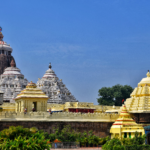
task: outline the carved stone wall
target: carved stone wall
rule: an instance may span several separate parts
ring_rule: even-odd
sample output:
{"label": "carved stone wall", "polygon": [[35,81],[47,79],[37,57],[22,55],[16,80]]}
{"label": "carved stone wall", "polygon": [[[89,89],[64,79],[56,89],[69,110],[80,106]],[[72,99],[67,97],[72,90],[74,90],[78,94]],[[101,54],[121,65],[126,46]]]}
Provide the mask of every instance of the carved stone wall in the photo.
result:
{"label": "carved stone wall", "polygon": [[135,123],[149,124],[150,122],[150,113],[134,113],[131,115],[134,120],[137,122]]}
{"label": "carved stone wall", "polygon": [[[7,56],[4,54],[0,54],[0,75],[3,73],[5,68],[10,67],[10,64],[13,59],[14,61],[15,63],[15,61],[13,57],[14,56],[9,55],[11,56]],[[16,68],[16,65],[15,66]]]}
{"label": "carved stone wall", "polygon": [[9,128],[9,126],[22,126],[27,128],[36,127],[40,130],[42,130],[41,129],[49,133],[53,133],[53,127],[55,127],[59,126],[61,130],[65,125],[71,125],[72,128],[76,131],[82,132],[87,131],[93,130],[94,134],[97,136],[101,137],[105,137],[111,134],[109,133],[110,129],[110,128],[113,122],[105,123],[107,122],[60,122],[50,122],[34,121],[4,121],[0,121],[0,131],[4,129]]}

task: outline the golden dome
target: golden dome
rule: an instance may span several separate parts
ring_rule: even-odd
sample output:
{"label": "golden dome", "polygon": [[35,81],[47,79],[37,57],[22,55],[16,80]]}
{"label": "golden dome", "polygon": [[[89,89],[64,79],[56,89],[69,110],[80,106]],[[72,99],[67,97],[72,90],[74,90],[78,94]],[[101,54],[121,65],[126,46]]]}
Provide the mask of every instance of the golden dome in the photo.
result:
{"label": "golden dome", "polygon": [[146,85],[146,84],[150,86],[150,75],[149,70],[147,74],[146,73],[147,77],[145,78],[143,78],[140,82],[139,84],[138,82],[138,86],[142,86]]}
{"label": "golden dome", "polygon": [[36,84],[31,81],[32,82],[28,83],[29,84],[25,87],[28,88],[36,88],[37,87]]}

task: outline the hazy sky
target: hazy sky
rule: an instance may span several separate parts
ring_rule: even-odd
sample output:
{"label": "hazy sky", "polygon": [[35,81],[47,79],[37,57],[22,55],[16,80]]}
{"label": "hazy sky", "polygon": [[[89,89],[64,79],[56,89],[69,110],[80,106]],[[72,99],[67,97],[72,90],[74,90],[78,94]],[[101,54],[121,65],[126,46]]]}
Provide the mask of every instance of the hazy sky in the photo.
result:
{"label": "hazy sky", "polygon": [[110,87],[116,84],[129,85],[136,87],[138,82],[144,77],[146,76],[147,71],[150,67],[150,1],[146,0],[65,0],[14,0],[0,0],[0,25],[3,29],[4,39],[13,49],[13,55],[16,61],[18,67],[29,81],[37,82],[37,80],[43,76],[48,67],[50,61],[52,64],[52,68],[60,79],[62,79],[64,83],[76,98],[81,102],[93,102],[97,105],[98,91],[102,86]]}

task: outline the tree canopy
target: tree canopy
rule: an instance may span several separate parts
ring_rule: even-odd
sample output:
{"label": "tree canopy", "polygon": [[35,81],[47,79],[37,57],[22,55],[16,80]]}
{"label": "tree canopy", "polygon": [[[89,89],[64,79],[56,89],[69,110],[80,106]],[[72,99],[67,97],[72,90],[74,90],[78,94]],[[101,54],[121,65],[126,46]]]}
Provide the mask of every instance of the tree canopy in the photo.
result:
{"label": "tree canopy", "polygon": [[120,106],[122,105],[122,101],[124,98],[124,102],[128,97],[129,99],[131,92],[132,94],[133,89],[132,87],[128,85],[123,85],[125,86],[118,84],[117,85],[110,87],[101,87],[103,88],[99,89],[98,94],[99,98],[97,100],[100,105],[107,105],[111,106],[113,105]]}

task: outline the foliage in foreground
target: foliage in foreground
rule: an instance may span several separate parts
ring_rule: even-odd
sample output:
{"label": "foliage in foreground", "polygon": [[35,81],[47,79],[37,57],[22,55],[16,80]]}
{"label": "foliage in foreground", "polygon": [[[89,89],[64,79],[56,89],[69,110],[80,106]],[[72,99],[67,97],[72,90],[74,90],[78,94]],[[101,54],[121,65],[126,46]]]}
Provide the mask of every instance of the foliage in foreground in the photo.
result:
{"label": "foliage in foreground", "polygon": [[51,142],[53,142],[57,139],[62,142],[78,142],[82,145],[80,146],[93,146],[102,145],[106,143],[109,139],[109,137],[102,138],[98,138],[100,137],[94,135],[93,131],[85,132],[82,133],[74,130],[75,129],[72,129],[70,125],[68,125],[61,129],[59,127],[55,128],[53,128],[53,133],[49,134],[47,132],[41,131],[43,130],[38,131],[38,129],[34,127],[30,128],[31,129],[20,127],[22,126],[14,127],[12,126],[8,128],[10,129],[5,129],[0,132],[0,149],[5,150],[9,149],[14,150],[22,148],[20,149],[24,150],[28,150],[32,149],[32,150],[36,149],[40,150],[41,149],[48,149],[50,141]]}
{"label": "foliage in foreground", "polygon": [[117,138],[113,138],[113,139],[107,141],[102,147],[103,150],[149,150],[150,148],[150,146],[144,145],[143,145],[145,141],[146,137],[145,135],[141,136],[140,136],[136,131],[135,136],[134,138],[124,138],[121,140]]}
{"label": "foliage in foreground", "polygon": [[109,141],[109,137],[101,138],[97,136],[94,135],[93,131],[85,132],[82,133],[74,130],[73,128],[72,130],[70,125],[65,126],[62,130],[58,127],[59,128],[54,129],[54,133],[49,135],[49,137],[50,141],[54,141],[56,139],[60,140],[58,141],[67,142],[80,142],[81,146],[86,146],[101,145],[105,144],[108,139]]}
{"label": "foliage in foreground", "polygon": [[4,130],[0,132],[0,149],[3,150],[34,150],[38,150],[49,149],[50,147],[48,138],[46,141],[45,137],[45,133],[43,132],[36,132],[27,128],[24,128],[20,126],[16,127],[11,126],[9,129],[4,129]]}

